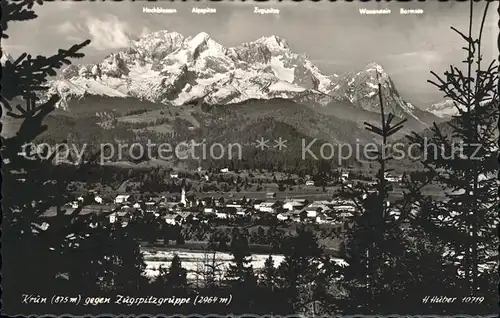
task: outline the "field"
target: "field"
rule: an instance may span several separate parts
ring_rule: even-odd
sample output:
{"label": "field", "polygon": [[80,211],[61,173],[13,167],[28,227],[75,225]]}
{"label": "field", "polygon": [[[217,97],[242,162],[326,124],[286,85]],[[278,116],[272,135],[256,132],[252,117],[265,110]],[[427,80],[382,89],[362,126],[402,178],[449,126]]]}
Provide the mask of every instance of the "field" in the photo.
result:
{"label": "field", "polygon": [[[233,259],[229,253],[223,252],[214,252],[196,251],[174,248],[171,249],[167,248],[162,249],[160,248],[143,248],[146,266],[146,275],[152,278],[159,274],[158,268],[161,267],[168,269],[171,261],[176,253],[181,260],[182,265],[188,272],[188,280],[202,279],[204,273],[208,268],[207,264],[213,264],[215,258],[215,264],[218,264],[222,277],[227,270],[229,262]],[[264,267],[265,260],[270,256],[266,254],[252,254],[252,259],[251,263],[255,271],[258,271]],[[274,266],[277,268],[284,259],[283,255],[275,254],[271,256],[274,262]],[[346,264],[343,260],[336,258],[335,260],[341,263]]]}

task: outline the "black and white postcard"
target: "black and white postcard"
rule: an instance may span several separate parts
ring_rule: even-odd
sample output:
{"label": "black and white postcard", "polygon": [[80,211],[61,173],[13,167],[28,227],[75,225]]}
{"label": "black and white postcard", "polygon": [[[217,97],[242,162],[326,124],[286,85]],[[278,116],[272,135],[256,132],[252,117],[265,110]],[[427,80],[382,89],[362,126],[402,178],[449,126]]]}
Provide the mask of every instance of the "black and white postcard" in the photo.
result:
{"label": "black and white postcard", "polygon": [[346,315],[470,315],[495,316],[498,311],[498,237],[499,1],[222,1],[82,1],[2,0],[1,86],[2,226],[2,312],[7,315],[241,315],[310,317]]}

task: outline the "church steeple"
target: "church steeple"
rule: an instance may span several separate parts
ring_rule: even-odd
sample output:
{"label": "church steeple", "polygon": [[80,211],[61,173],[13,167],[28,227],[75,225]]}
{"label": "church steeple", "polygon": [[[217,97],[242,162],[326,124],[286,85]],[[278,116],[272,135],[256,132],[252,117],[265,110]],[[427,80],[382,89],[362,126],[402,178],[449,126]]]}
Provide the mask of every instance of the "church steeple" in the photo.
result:
{"label": "church steeple", "polygon": [[186,205],[186,197],[185,188],[183,187],[181,191],[181,201],[180,201],[185,207]]}

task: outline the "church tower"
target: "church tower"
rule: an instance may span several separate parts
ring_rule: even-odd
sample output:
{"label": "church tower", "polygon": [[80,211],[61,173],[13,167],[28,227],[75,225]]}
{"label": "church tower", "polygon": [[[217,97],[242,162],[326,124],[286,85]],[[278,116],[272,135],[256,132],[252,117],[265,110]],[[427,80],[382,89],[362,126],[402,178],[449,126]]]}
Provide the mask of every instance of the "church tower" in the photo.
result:
{"label": "church tower", "polygon": [[181,193],[181,201],[180,201],[185,207],[186,205],[186,196],[185,189],[183,186]]}

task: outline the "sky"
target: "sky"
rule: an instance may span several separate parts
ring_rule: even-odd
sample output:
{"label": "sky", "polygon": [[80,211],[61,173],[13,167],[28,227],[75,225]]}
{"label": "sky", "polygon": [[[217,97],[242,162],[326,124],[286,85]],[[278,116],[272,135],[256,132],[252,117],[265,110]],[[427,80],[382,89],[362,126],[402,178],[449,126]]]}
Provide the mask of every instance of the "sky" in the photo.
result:
{"label": "sky", "polygon": [[[172,3],[168,1],[145,2],[76,2],[62,1],[48,2],[34,8],[39,18],[30,21],[10,23],[7,33],[10,38],[2,42],[2,48],[15,57],[25,51],[34,55],[55,53],[60,48],[67,48],[74,44],[89,39],[93,42],[82,51],[87,55],[81,62],[98,62],[110,53],[127,46],[130,40],[151,32],[161,30],[176,31],[186,36],[193,36],[200,32],[207,32],[215,40],[225,46],[230,47],[265,36],[277,35],[285,39],[294,52],[306,54],[325,74],[341,74],[361,70],[367,63],[378,62],[391,77],[403,98],[423,109],[442,99],[442,93],[426,81],[432,78],[431,70],[441,74],[452,64],[458,66],[464,58],[464,52],[461,48],[465,42],[450,27],[454,27],[463,32],[467,32],[469,4],[454,1],[442,2],[432,0],[424,2],[363,3],[359,1],[351,2],[279,2],[258,3],[229,2],[217,3],[188,1]],[[498,56],[497,44],[498,24],[497,3],[492,3],[484,28],[483,41],[484,59],[489,62]],[[147,14],[142,11],[143,6],[149,7],[176,8],[177,14]],[[474,4],[474,32],[478,32],[485,1]],[[391,15],[360,15],[359,8],[374,9],[392,9]],[[280,15],[264,15],[253,13],[255,7],[280,9]],[[198,15],[191,12],[192,7],[217,9],[217,14]],[[423,9],[424,13],[420,15],[399,15],[400,8]]]}

